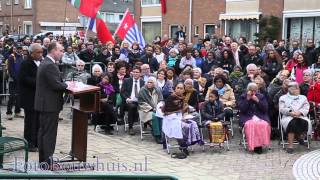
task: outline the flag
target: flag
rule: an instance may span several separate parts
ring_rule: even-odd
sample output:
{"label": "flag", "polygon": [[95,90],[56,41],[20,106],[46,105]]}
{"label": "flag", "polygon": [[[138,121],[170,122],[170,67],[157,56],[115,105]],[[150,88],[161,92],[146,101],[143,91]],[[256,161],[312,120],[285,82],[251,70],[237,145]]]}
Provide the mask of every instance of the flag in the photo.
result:
{"label": "flag", "polygon": [[99,10],[101,5],[102,5],[103,1],[104,0],[69,0],[69,1],[75,8],[79,9],[79,12],[84,15],[88,17],[94,18]]}
{"label": "flag", "polygon": [[139,30],[137,25],[134,19],[129,11],[129,9],[127,9],[122,20],[117,29],[115,32],[116,36],[117,34],[121,40],[125,40],[129,42],[130,46],[134,43],[132,42],[138,42],[141,48],[144,48],[145,44],[145,41],[140,31]]}
{"label": "flag", "polygon": [[115,41],[112,35],[104,22],[101,18],[99,12],[96,17],[97,18],[89,18],[89,20],[87,28],[93,32],[97,33],[97,36],[100,41],[104,44],[105,44],[109,41],[113,41],[111,42],[115,43]]}
{"label": "flag", "polygon": [[166,0],[160,0],[161,2],[161,6],[162,14],[166,14]]}

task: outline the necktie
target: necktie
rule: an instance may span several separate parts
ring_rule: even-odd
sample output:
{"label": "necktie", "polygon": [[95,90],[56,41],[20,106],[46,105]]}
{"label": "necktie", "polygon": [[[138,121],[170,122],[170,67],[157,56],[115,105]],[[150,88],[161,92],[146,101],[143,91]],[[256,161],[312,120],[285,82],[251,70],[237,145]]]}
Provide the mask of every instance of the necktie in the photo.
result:
{"label": "necktie", "polygon": [[134,92],[136,99],[138,96],[138,88],[137,81],[136,79],[134,86]]}

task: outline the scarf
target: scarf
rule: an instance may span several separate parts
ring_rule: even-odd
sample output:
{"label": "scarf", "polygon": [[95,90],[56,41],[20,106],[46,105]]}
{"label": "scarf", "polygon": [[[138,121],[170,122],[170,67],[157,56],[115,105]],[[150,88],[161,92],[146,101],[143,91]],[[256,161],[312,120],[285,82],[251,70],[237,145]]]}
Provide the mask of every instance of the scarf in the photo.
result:
{"label": "scarf", "polygon": [[225,91],[225,88],[223,86],[222,88],[218,89],[220,88],[217,88],[218,94],[219,96],[223,96]]}
{"label": "scarf", "polygon": [[103,92],[104,92],[106,96],[108,96],[112,93],[115,92],[115,91],[113,87],[110,83],[106,85],[101,82],[98,84],[103,88]]}
{"label": "scarf", "polygon": [[187,89],[185,90],[186,94],[184,100],[184,102],[188,104],[189,101],[192,93],[197,90],[194,89],[193,87],[192,89],[188,89],[187,91]]}

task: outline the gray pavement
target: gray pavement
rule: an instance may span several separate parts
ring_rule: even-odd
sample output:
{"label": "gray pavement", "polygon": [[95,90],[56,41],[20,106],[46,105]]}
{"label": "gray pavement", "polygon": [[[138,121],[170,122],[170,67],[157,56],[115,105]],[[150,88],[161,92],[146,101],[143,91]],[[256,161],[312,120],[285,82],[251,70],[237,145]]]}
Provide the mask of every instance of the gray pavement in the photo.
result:
{"label": "gray pavement", "polygon": [[[293,170],[293,166],[296,160],[303,155],[320,148],[319,142],[312,142],[310,150],[297,144],[295,153],[291,155],[287,154],[278,143],[278,141],[273,141],[269,150],[260,155],[249,152],[239,145],[240,139],[240,133],[235,129],[235,136],[230,142],[230,151],[222,150],[218,148],[206,148],[204,152],[201,147],[195,145],[189,157],[185,159],[174,159],[169,156],[166,151],[162,149],[162,145],[156,144],[152,137],[146,137],[142,142],[139,135],[131,136],[126,134],[121,126],[119,133],[111,136],[107,136],[93,130],[93,126],[89,126],[88,135],[88,144],[87,161],[93,164],[99,162],[99,168],[95,168],[94,173],[122,173],[126,174],[130,173],[147,174],[165,174],[174,175],[184,180],[194,180],[199,179],[203,180],[210,179],[248,179],[252,180],[261,179],[284,179],[282,180],[294,179]],[[64,120],[59,122],[58,135],[55,153],[55,157],[61,158],[70,151],[71,139],[71,130],[70,107],[66,106],[61,114]],[[23,135],[23,118],[14,118],[11,122],[3,118],[2,124],[8,129],[4,131],[4,135],[22,137]],[[17,152],[5,155],[4,159],[6,168],[13,167],[15,159],[22,160],[23,152]],[[38,153],[29,152],[30,162],[37,162],[38,158]],[[32,169],[28,173],[43,173],[38,170]],[[77,173],[92,173],[92,171],[88,171],[83,170]],[[4,117],[4,107],[2,107],[2,117]],[[69,173],[63,171],[58,173]],[[4,174],[8,171],[2,171]],[[104,169],[101,168],[103,163]],[[138,126],[136,130],[138,134]]]}

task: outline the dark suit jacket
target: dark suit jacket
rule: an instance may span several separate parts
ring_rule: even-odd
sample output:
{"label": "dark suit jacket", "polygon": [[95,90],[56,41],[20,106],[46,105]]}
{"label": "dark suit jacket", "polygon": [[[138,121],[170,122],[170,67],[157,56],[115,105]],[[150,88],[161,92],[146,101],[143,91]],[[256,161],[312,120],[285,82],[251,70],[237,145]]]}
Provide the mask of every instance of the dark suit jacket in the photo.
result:
{"label": "dark suit jacket", "polygon": [[[122,85],[121,91],[121,95],[125,101],[128,98],[130,98],[132,91],[133,82],[133,78],[131,77],[132,78],[128,78],[124,79],[124,81]],[[144,82],[140,77],[140,89],[144,86]]]}
{"label": "dark suit jacket", "polygon": [[62,81],[62,77],[59,70],[57,65],[50,59],[47,56],[41,63],[38,69],[36,85],[35,104],[35,110],[42,112],[58,112],[62,110],[63,104],[63,93],[66,89],[67,88],[67,84]]}
{"label": "dark suit jacket", "polygon": [[29,57],[29,58],[21,63],[19,76],[18,81],[19,79],[20,95],[20,99],[21,107],[25,109],[26,110],[33,110],[34,108],[34,101],[36,89],[36,81],[37,71],[38,67],[37,66],[33,61],[31,57]]}

